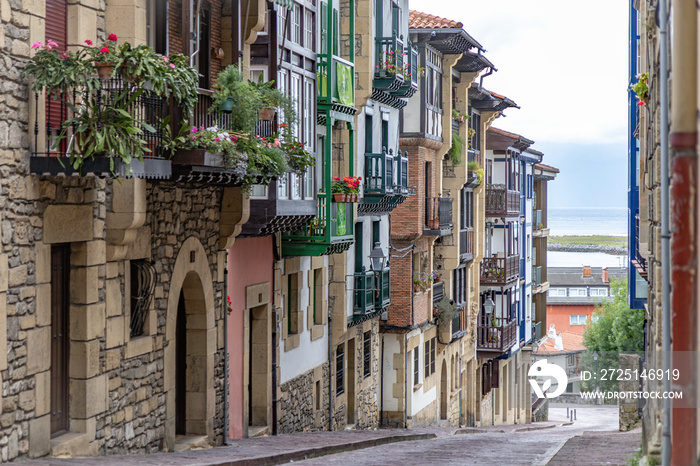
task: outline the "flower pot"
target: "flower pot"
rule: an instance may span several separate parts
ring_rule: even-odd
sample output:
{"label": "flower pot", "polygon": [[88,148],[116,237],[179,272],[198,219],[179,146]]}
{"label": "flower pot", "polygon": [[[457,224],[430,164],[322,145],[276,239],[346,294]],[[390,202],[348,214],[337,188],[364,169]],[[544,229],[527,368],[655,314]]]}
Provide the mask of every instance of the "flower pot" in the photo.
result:
{"label": "flower pot", "polygon": [[275,108],[271,107],[267,108],[259,108],[259,116],[260,120],[267,121],[271,121],[274,117],[276,110]]}
{"label": "flower pot", "polygon": [[439,220],[437,219],[431,219],[429,222],[429,226],[431,230],[438,230],[439,228]]}
{"label": "flower pot", "polygon": [[187,150],[183,149],[178,149],[171,159],[173,164],[178,165],[196,165],[200,166],[223,167],[224,163],[223,157],[223,153],[210,153],[203,149],[191,149]]}
{"label": "flower pot", "polygon": [[107,63],[95,63],[95,67],[97,68],[98,77],[101,79],[109,79],[114,68],[114,65]]}
{"label": "flower pot", "polygon": [[228,114],[232,113],[234,102],[233,97],[227,97],[227,99],[222,102],[219,106],[219,109],[223,112]]}
{"label": "flower pot", "polygon": [[333,193],[335,203],[343,203],[347,202],[346,199],[348,195],[345,193]]}

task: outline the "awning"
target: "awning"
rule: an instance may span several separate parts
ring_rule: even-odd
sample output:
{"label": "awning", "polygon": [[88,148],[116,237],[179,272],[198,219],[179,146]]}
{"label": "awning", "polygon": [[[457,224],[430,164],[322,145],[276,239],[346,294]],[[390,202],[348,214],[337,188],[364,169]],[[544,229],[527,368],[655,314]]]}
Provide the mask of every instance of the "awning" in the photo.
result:
{"label": "awning", "polygon": [[292,9],[294,4],[294,0],[272,0],[273,2],[285,8]]}

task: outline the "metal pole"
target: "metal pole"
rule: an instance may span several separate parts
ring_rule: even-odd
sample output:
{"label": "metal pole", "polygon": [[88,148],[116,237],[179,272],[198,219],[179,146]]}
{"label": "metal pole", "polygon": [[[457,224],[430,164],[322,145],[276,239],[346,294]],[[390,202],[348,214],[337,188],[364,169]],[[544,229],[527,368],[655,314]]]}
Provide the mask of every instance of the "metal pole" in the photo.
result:
{"label": "metal pole", "polygon": [[[660,55],[659,65],[660,73],[659,79],[660,89],[660,137],[661,219],[662,312],[662,366],[664,373],[671,369],[671,335],[670,292],[670,244],[669,213],[669,158],[668,135],[668,48],[667,25],[668,19],[667,0],[660,0],[659,5],[659,33]],[[662,466],[669,466],[671,458],[671,417],[671,399],[666,397],[663,401],[662,446]],[[664,376],[663,385],[663,391],[671,391],[671,379]]]}

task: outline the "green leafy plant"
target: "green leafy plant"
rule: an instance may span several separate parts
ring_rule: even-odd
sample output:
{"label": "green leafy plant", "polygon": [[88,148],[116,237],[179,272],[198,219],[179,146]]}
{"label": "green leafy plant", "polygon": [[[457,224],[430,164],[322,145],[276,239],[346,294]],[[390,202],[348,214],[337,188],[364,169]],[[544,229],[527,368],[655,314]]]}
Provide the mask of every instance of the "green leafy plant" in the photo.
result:
{"label": "green leafy plant", "polygon": [[342,179],[336,176],[333,182],[331,187],[332,193],[359,194],[359,186],[360,188],[362,177],[349,176]]}
{"label": "green leafy plant", "polygon": [[631,86],[632,91],[636,94],[639,101],[637,105],[644,105],[649,99],[649,93],[648,84],[649,76],[648,72],[637,75],[637,82]]}
{"label": "green leafy plant", "polygon": [[484,172],[483,170],[476,161],[470,161],[467,166],[468,170],[471,172],[476,173],[476,174],[478,178],[478,183],[481,184],[483,183]]}
{"label": "green leafy plant", "polygon": [[455,109],[452,109],[452,117],[459,122],[462,123],[466,121],[471,117],[468,115]]}
{"label": "green leafy plant", "polygon": [[446,324],[452,321],[459,313],[459,309],[452,299],[444,297],[435,304],[436,309],[436,316],[438,323],[442,324]]}
{"label": "green leafy plant", "polygon": [[448,153],[453,165],[457,165],[461,164],[462,160],[462,153],[464,149],[464,140],[458,133],[454,132],[452,134],[452,145]]}

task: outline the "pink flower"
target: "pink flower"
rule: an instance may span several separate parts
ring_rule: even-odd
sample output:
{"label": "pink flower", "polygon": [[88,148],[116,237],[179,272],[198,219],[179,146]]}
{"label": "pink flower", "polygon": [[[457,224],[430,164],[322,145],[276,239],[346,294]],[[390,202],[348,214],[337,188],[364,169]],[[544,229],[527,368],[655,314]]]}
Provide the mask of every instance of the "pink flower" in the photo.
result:
{"label": "pink flower", "polygon": [[171,63],[169,66],[173,69],[177,68],[176,67],[175,65]]}
{"label": "pink flower", "polygon": [[193,133],[197,132],[197,128],[195,125],[191,130],[192,134]]}
{"label": "pink flower", "polygon": [[275,137],[273,145],[275,147],[279,147],[281,144],[279,139]]}
{"label": "pink flower", "polygon": [[169,61],[168,57],[164,56],[162,57],[163,61],[167,63]]}
{"label": "pink flower", "polygon": [[220,141],[220,138],[216,138],[213,140],[217,141]]}
{"label": "pink flower", "polygon": [[105,46],[106,47],[102,47],[99,51],[101,53],[110,53],[110,52],[109,48]]}
{"label": "pink flower", "polygon": [[44,46],[44,44],[40,41],[36,42],[34,42],[31,46],[31,48],[39,48]]}
{"label": "pink flower", "polygon": [[94,43],[90,40],[88,39],[84,41],[88,46],[92,46],[93,44]]}
{"label": "pink flower", "polygon": [[69,58],[70,56],[70,54],[64,52],[62,55],[63,58]]}
{"label": "pink flower", "polygon": [[111,34],[108,36],[108,40],[111,41],[116,42],[118,39],[116,35],[115,34]]}
{"label": "pink flower", "polygon": [[59,46],[57,45],[59,44],[52,40],[48,40],[47,45],[47,47],[51,48],[55,47]]}

